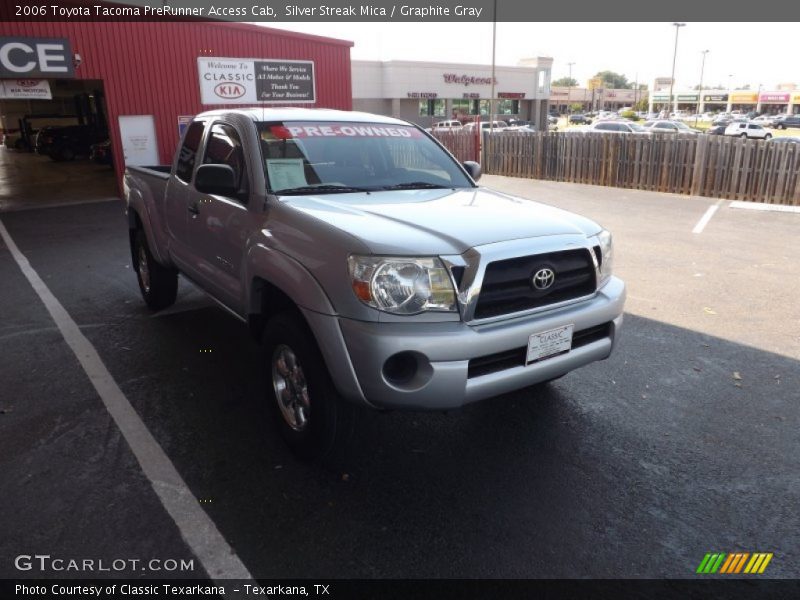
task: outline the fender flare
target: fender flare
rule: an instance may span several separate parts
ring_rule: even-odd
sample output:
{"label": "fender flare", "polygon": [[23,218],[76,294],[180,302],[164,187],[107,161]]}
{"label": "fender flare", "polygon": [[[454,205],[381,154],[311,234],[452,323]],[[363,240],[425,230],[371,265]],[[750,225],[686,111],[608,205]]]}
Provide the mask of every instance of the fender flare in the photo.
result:
{"label": "fender flare", "polygon": [[316,278],[301,263],[285,253],[258,243],[248,249],[245,268],[246,279],[245,286],[246,310],[247,314],[259,314],[261,310],[261,290],[254,286],[254,280],[259,279],[273,286],[288,297],[297,307],[329,316],[337,314],[331,301]]}

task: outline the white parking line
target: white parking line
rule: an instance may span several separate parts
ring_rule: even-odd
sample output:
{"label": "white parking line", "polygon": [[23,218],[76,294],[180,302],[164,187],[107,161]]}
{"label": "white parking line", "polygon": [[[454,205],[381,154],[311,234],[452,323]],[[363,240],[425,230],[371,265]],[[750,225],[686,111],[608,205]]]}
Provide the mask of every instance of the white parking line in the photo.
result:
{"label": "white parking line", "polygon": [[14,259],[52,317],[66,342],[73,352],[132,451],[162,504],[176,524],[184,540],[213,580],[252,579],[251,575],[230,547],[206,512],[202,509],[175,467],[144,424],[107,369],[96,350],[42,280],[16,245],[1,220],[0,234]]}
{"label": "white parking line", "polygon": [[692,231],[692,233],[698,234],[702,232],[721,204],[722,204],[723,200],[721,198],[718,202],[708,208],[707,210],[701,218],[697,223]]}
{"label": "white parking line", "polygon": [[782,205],[766,203],[762,203],[739,201],[732,201],[729,208],[763,211],[800,213],[800,206]]}

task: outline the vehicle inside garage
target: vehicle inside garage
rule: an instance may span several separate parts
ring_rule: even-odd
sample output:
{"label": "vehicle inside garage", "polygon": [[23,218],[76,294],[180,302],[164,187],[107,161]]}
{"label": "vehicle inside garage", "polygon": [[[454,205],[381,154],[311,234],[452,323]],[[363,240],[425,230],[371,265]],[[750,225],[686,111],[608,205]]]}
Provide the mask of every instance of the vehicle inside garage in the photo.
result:
{"label": "vehicle inside garage", "polygon": [[0,128],[3,132],[3,150],[0,156],[0,210],[15,210],[117,198],[117,187],[109,149],[104,87],[102,80],[11,80],[13,85],[4,85],[4,97],[0,99]]}

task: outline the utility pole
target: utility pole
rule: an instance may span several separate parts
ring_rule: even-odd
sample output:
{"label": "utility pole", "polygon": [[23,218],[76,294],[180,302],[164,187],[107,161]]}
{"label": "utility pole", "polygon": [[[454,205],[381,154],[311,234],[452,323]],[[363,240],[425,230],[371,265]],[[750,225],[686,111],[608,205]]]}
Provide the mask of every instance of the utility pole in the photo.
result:
{"label": "utility pole", "polygon": [[569,72],[569,82],[568,91],[567,110],[567,114],[570,115],[571,113],[571,99],[572,79],[572,67],[576,62],[568,62]]}
{"label": "utility pole", "polygon": [[[685,23],[678,23],[676,22],[672,24],[675,28],[675,34],[674,51],[673,58],[672,71],[670,83],[670,88],[669,101],[668,106],[673,103],[673,94],[675,74],[676,60],[677,55],[678,37],[679,29],[685,26]],[[667,115],[669,117],[669,110]],[[673,109],[674,111],[674,104]]]}
{"label": "utility pole", "polygon": [[489,101],[489,113],[490,125],[489,124],[490,133],[493,129],[494,117],[495,79],[496,46],[497,3],[497,0],[494,0],[493,7],[493,21],[492,44],[492,71],[491,75],[492,79],[491,84],[491,97]]}
{"label": "utility pole", "polygon": [[[702,57],[700,79],[698,94],[698,99],[697,112],[704,108],[704,104],[702,98],[703,89],[703,85],[704,67],[706,56],[709,52],[709,50],[702,50]],[[695,126],[697,125],[698,115],[696,112],[695,121]]]}

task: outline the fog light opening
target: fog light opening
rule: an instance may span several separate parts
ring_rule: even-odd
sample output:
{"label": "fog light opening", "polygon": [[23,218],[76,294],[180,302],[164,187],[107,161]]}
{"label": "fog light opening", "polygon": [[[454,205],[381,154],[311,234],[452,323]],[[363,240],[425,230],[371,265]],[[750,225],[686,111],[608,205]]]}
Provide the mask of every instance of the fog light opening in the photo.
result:
{"label": "fog light opening", "polygon": [[386,360],[383,366],[383,375],[387,382],[396,386],[402,386],[411,382],[417,374],[418,368],[418,362],[416,356],[410,352],[401,352],[392,356]]}

